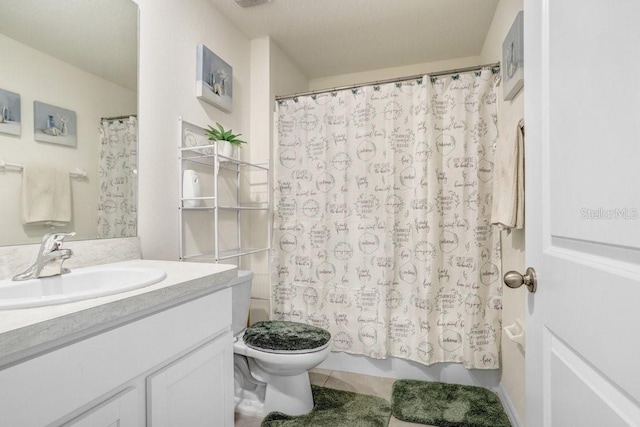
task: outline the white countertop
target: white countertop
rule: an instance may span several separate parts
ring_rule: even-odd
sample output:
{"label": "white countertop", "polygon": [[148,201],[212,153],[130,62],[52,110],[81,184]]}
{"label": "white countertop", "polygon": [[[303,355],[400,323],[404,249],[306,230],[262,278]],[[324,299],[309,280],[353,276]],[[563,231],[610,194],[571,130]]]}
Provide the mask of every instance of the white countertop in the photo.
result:
{"label": "white countertop", "polygon": [[143,260],[133,260],[104,265],[121,266],[152,267],[165,270],[167,277],[160,282],[143,288],[117,294],[63,304],[32,308],[8,310],[0,310],[0,368],[51,349],[129,322],[152,313],[224,288],[228,285],[229,281],[237,276],[236,265]]}

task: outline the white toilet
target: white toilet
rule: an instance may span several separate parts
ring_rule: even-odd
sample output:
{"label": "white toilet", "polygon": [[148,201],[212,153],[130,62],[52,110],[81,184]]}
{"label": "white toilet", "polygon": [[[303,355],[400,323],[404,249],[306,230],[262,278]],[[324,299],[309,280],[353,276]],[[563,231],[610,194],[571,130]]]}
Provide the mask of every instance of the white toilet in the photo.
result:
{"label": "white toilet", "polygon": [[[259,322],[250,328],[247,335],[249,344],[245,343],[245,335],[249,310],[253,273],[249,271],[238,271],[238,278],[231,282],[233,299],[232,313],[233,317],[234,350],[235,404],[236,412],[251,416],[261,417],[272,411],[277,411],[292,415],[300,415],[310,412],[314,406],[308,371],[323,362],[330,352],[330,336],[327,331],[312,326],[289,322]],[[322,332],[323,339],[307,341],[303,339],[297,340],[295,335],[288,334],[279,327],[288,324],[301,334]],[[254,330],[264,343],[256,342]],[[295,349],[291,349],[291,341],[295,341]],[[279,348],[278,342],[284,342],[283,348]]]}

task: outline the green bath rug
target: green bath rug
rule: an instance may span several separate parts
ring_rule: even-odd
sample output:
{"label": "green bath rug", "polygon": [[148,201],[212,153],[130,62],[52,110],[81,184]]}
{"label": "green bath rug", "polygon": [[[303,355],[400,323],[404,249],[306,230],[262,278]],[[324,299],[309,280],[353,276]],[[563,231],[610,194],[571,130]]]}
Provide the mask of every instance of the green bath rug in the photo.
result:
{"label": "green bath rug", "polygon": [[480,387],[411,380],[398,380],[393,384],[392,401],[392,414],[401,421],[424,424],[441,427],[511,427],[511,424],[497,395],[489,390]]}
{"label": "green bath rug", "polygon": [[311,385],[315,404],[314,409],[308,414],[297,416],[292,416],[277,412],[272,412],[267,415],[262,422],[261,427],[387,427],[391,414],[390,404],[384,399],[372,396]]}

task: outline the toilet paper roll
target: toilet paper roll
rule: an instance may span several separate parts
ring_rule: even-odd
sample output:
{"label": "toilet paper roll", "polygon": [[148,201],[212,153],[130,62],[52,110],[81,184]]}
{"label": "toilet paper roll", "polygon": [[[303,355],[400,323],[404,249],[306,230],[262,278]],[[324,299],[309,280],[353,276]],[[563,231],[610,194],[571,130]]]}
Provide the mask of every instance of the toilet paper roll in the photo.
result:
{"label": "toilet paper roll", "polygon": [[183,206],[188,208],[191,207],[199,207],[201,204],[201,200],[194,199],[200,197],[201,197],[201,193],[200,182],[197,173],[193,170],[185,170],[183,174]]}

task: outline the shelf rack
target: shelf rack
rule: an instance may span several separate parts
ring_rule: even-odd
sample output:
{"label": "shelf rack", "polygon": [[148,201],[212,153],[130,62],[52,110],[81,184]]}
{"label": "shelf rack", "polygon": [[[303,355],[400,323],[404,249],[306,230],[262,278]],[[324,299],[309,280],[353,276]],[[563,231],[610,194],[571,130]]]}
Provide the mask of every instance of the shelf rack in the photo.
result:
{"label": "shelf rack", "polygon": [[[215,263],[226,260],[269,251],[271,242],[270,211],[270,178],[268,162],[257,164],[219,154],[215,143],[211,143],[205,135],[205,129],[179,118],[180,139],[179,150],[179,179],[180,185],[179,212],[180,230],[179,259],[182,261]],[[187,253],[185,227],[189,221],[187,212],[208,212],[212,213],[213,229],[213,236],[197,236],[201,238],[213,238],[213,253]],[[254,248],[248,248],[242,247],[242,213],[261,211],[265,212],[266,241],[264,247]],[[184,171],[188,169],[187,165],[196,165],[211,172],[212,180],[211,193],[204,196],[185,198],[183,192]],[[241,203],[241,178],[244,172],[257,172],[265,174],[267,188],[265,202],[259,202]],[[235,213],[237,247],[229,248],[222,248],[220,240],[221,235],[220,212]],[[221,178],[221,171],[226,171],[235,176],[235,203],[220,203],[219,192]],[[189,206],[195,201],[205,206]]]}

